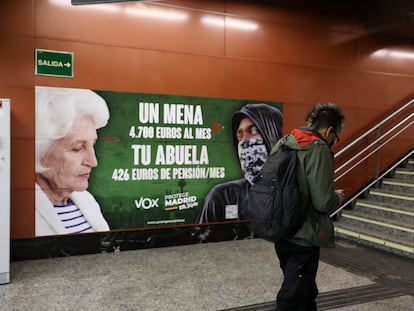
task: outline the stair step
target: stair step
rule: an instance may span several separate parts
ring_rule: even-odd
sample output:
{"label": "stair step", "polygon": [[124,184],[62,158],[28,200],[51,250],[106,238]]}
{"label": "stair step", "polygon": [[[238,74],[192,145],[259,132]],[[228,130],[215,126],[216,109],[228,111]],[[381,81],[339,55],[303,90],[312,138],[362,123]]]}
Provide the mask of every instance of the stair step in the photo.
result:
{"label": "stair step", "polygon": [[335,236],[350,241],[391,253],[414,259],[414,157],[410,157],[394,169],[384,178],[374,186],[364,193],[364,197],[358,198],[352,205],[354,208],[343,210],[338,221],[335,222]]}
{"label": "stair step", "polygon": [[391,190],[410,191],[414,191],[414,180],[405,179],[389,178],[385,178],[381,181],[383,186],[389,186],[385,188]]}
{"label": "stair step", "polygon": [[409,222],[414,223],[414,207],[400,206],[384,202],[380,202],[367,199],[358,199],[356,202],[355,209],[365,213],[380,215],[389,219],[405,219]]}
{"label": "stair step", "polygon": [[412,158],[408,159],[407,164],[408,162],[408,167],[409,165],[412,169],[414,166],[414,159],[410,159]]}
{"label": "stair step", "polygon": [[377,209],[399,214],[410,216],[414,216],[414,208],[410,206],[405,206],[397,205],[385,202],[379,202],[374,200],[366,199],[358,199],[356,202],[356,207],[365,207]]}
{"label": "stair step", "polygon": [[350,239],[358,243],[397,254],[414,259],[414,243],[413,239],[405,239],[400,237],[392,236],[381,231],[373,229],[364,228],[344,222],[335,222],[335,235],[339,237]]}
{"label": "stair step", "polygon": [[346,217],[365,222],[378,223],[383,226],[387,226],[391,227],[400,228],[403,230],[406,229],[406,231],[414,233],[414,223],[409,219],[400,219],[396,218],[384,217],[380,215],[376,215],[371,213],[367,213],[355,210],[350,211],[344,211],[341,217]]}
{"label": "stair step", "polygon": [[397,178],[413,180],[414,178],[414,170],[409,168],[397,168],[395,171],[394,177]]}
{"label": "stair step", "polygon": [[369,191],[369,198],[373,199],[387,202],[404,206],[413,206],[414,202],[414,194],[411,190],[407,192],[382,189],[375,188],[371,188]]}
{"label": "stair step", "polygon": [[412,219],[395,218],[385,217],[381,215],[358,211],[359,210],[353,210],[351,211],[344,211],[341,217],[341,221],[345,221],[350,224],[354,224],[362,227],[375,229],[391,235],[395,235],[400,237],[407,238],[414,240],[414,224]]}
{"label": "stair step", "polygon": [[389,235],[381,231],[372,229],[364,228],[354,225],[343,222],[335,224],[335,232],[342,233],[370,242],[377,244],[377,246],[386,246],[394,248],[411,253],[414,256],[414,241],[411,239],[406,239]]}

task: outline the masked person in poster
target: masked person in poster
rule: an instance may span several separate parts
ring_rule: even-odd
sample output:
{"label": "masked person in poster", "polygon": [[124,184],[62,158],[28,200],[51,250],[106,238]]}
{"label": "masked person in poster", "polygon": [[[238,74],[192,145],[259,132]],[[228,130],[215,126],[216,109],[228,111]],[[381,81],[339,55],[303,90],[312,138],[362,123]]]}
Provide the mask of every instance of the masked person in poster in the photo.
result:
{"label": "masked person in poster", "polygon": [[109,230],[109,226],[103,216],[99,205],[93,196],[87,191],[89,178],[91,171],[98,163],[95,154],[94,145],[97,139],[97,129],[106,125],[109,118],[109,112],[106,102],[98,95],[91,90],[44,87],[36,87],[36,172],[35,176],[36,184],[36,214],[35,218],[36,236],[83,233]]}
{"label": "masked person in poster", "polygon": [[203,207],[196,221],[198,224],[207,223],[246,219],[245,214],[247,206],[249,191],[254,179],[258,174],[266,160],[271,149],[280,138],[282,134],[282,113],[275,107],[262,103],[260,104],[247,104],[234,114],[232,118],[232,126],[233,140],[238,156],[244,177],[240,179],[226,182],[216,185],[209,192],[204,201]]}

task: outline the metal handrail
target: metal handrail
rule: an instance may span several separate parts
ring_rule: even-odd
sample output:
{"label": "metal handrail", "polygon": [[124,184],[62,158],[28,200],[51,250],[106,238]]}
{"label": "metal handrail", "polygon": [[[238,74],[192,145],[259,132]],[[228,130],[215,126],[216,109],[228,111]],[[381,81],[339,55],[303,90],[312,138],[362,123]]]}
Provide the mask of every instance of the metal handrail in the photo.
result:
{"label": "metal handrail", "polygon": [[[408,120],[414,116],[414,112],[408,117],[406,118],[402,121],[392,128],[387,132],[378,138],[354,156],[352,157],[346,162],[336,169],[335,168],[335,173],[337,173],[338,172],[349,164],[359,156],[369,149],[373,146],[377,144],[385,137],[391,134],[391,132],[395,130],[404,123]],[[389,142],[392,140],[402,132],[409,127],[414,124],[414,120],[412,120],[412,121],[399,130],[399,131],[390,138],[384,142],[363,158],[346,171],[339,176],[335,178],[335,182],[341,178],[347,173],[354,168],[360,164],[370,156],[377,151],[383,147]]]}
{"label": "metal handrail", "polygon": [[[375,145],[377,146],[360,160],[349,168],[339,176],[335,178],[335,182],[344,176],[372,155],[385,146],[392,140],[409,127],[414,124],[413,115],[414,117],[414,112],[401,120],[394,126],[367,146],[358,152],[336,169],[335,170],[335,174],[347,166]],[[367,131],[344,148],[335,154],[335,158],[347,151],[359,142],[360,142],[375,130],[379,131],[381,126],[395,117],[404,110],[411,106],[414,102],[414,98],[413,98],[380,122]],[[368,189],[377,183],[382,178],[410,156],[414,154],[414,150],[411,150],[406,156],[395,164],[380,176],[378,167],[373,181],[363,189],[349,199],[334,212],[329,216],[332,217],[335,215],[348,205],[354,201],[354,200]],[[391,134],[395,131],[398,131],[384,142],[380,141]]]}
{"label": "metal handrail", "polygon": [[371,187],[377,183],[378,181],[384,177],[411,156],[414,155],[414,150],[411,150],[408,154],[390,168],[387,170],[380,176],[366,186],[345,203],[340,206],[337,210],[330,215],[330,217],[332,217],[342,210],[344,208],[354,201],[357,198]]}
{"label": "metal handrail", "polygon": [[414,103],[414,98],[413,98],[405,104],[398,109],[392,113],[387,117],[369,130],[367,131],[345,147],[335,154],[335,158],[339,156],[348,150],[363,139],[382,125],[388,121],[393,118],[402,111]]}

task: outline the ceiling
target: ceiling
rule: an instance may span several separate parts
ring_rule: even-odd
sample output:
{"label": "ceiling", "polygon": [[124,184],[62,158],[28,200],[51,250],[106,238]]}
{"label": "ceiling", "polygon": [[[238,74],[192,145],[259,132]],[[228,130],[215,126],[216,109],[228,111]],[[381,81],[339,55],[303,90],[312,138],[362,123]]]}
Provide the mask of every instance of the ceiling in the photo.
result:
{"label": "ceiling", "polygon": [[414,42],[414,0],[367,0],[367,5],[366,9],[367,17],[366,21],[367,25],[367,34],[380,38],[392,40],[396,40],[406,42]]}
{"label": "ceiling", "polygon": [[[405,42],[410,42],[414,43],[414,0],[342,0],[356,3],[361,8],[365,7],[365,19],[367,35],[375,37],[379,39],[384,39]],[[276,3],[293,6],[300,5],[304,5],[311,10],[318,9],[323,9],[327,7],[336,7],[340,10],[339,0],[292,0],[267,0],[267,2]],[[142,0],[72,0],[72,4],[82,4],[131,1],[144,1]]]}

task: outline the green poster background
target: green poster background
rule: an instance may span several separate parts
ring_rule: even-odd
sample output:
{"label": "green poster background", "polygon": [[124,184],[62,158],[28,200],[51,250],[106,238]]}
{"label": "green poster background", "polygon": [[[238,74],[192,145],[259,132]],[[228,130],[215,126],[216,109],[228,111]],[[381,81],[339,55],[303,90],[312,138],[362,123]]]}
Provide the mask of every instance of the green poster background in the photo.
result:
{"label": "green poster background", "polygon": [[92,172],[89,182],[89,190],[100,204],[105,218],[109,223],[111,230],[139,228],[158,226],[173,226],[194,223],[203,203],[204,197],[214,185],[226,181],[241,178],[241,171],[231,134],[231,120],[233,113],[248,103],[267,103],[282,110],[282,103],[233,99],[205,98],[199,97],[95,91],[106,100],[110,113],[110,118],[107,126],[98,130],[98,139],[95,149],[99,164]]}

